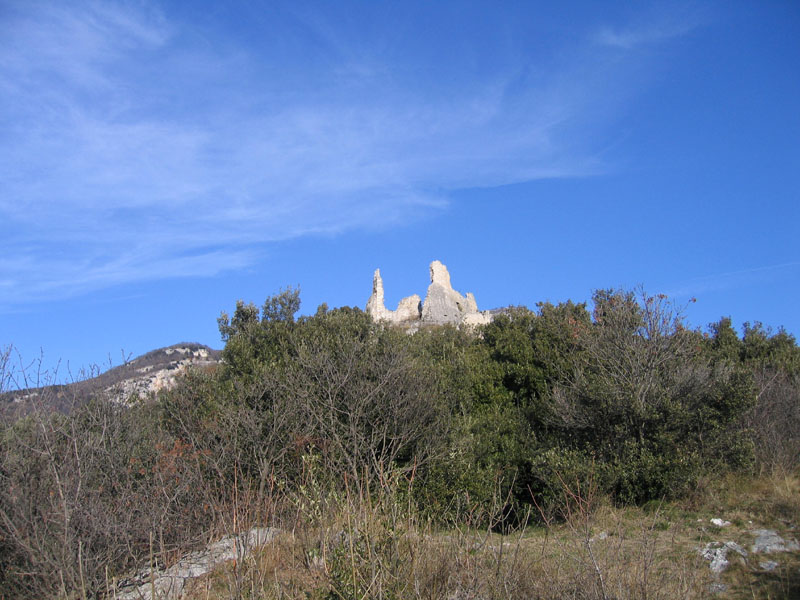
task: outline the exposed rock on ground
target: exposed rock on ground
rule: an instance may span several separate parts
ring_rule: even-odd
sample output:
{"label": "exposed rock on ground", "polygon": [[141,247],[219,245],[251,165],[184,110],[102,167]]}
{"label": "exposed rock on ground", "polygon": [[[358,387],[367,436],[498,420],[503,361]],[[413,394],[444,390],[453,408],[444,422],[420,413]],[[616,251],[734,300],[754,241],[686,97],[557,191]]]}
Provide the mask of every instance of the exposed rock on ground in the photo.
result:
{"label": "exposed rock on ground", "polygon": [[787,541],[780,537],[776,531],[767,529],[759,529],[752,532],[755,537],[755,541],[751,548],[752,553],[772,553],[779,552],[796,551],[800,550],[800,546],[796,540],[791,540]]}
{"label": "exposed rock on ground", "polygon": [[479,311],[473,293],[467,293],[465,297],[452,288],[449,273],[445,265],[437,260],[430,264],[430,282],[424,302],[416,294],[402,299],[395,311],[385,308],[383,283],[379,268],[374,273],[372,294],[367,302],[366,311],[376,320],[414,328],[424,325],[439,325],[448,324],[473,326],[488,323],[492,318],[490,311]]}
{"label": "exposed rock on ground", "polygon": [[747,551],[738,544],[732,541],[723,543],[717,542],[709,542],[701,551],[702,557],[710,562],[710,568],[712,572],[719,574],[729,566],[728,553],[733,550],[745,559],[748,555]]}
{"label": "exposed rock on ground", "polygon": [[228,536],[202,550],[188,554],[174,565],[166,569],[153,571],[146,570],[119,585],[114,596],[117,600],[177,600],[181,597],[188,581],[208,573],[221,563],[233,560],[241,561],[251,551],[268,543],[280,533],[279,528],[253,528],[246,533],[235,536]]}
{"label": "exposed rock on ground", "polygon": [[[709,542],[702,549],[698,549],[701,556],[709,562],[709,567],[713,573],[719,575],[730,565],[729,556],[731,551],[740,555],[741,559],[747,559],[749,555],[766,554],[781,552],[795,552],[800,550],[800,546],[795,539],[785,540],[776,531],[768,529],[759,529],[748,532],[755,538],[749,553],[740,545],[733,541],[721,542]],[[775,561],[762,561],[757,564],[762,570],[771,571],[778,567],[779,563]],[[712,523],[718,520],[730,526],[730,522],[719,519],[711,519]]]}
{"label": "exposed rock on ground", "polygon": [[759,562],[759,567],[764,570],[767,571],[772,571],[776,569],[779,565],[779,563],[775,561],[761,561],[763,562]]}

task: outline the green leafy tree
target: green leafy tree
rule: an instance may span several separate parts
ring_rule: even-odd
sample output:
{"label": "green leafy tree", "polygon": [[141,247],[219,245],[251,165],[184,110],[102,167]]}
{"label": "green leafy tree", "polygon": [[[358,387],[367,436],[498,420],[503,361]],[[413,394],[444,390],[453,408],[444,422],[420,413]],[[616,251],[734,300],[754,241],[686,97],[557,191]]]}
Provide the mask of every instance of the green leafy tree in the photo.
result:
{"label": "green leafy tree", "polygon": [[737,363],[741,360],[743,351],[743,345],[732,325],[732,321],[730,317],[723,317],[718,322],[712,323],[708,326],[709,331],[705,337],[705,349],[714,360],[727,360],[733,363]]}
{"label": "green leafy tree", "polygon": [[635,501],[680,493],[706,468],[746,465],[749,457],[748,446],[734,426],[751,405],[755,397],[752,381],[744,370],[710,363],[702,352],[702,335],[686,327],[681,310],[665,297],[602,289],[594,294],[593,324],[579,334],[584,352],[572,376],[554,389],[554,397],[573,448],[584,448],[588,456],[596,457],[608,487],[621,499]]}
{"label": "green leafy tree", "polygon": [[232,318],[224,311],[218,319],[218,327],[225,346],[223,350],[223,376],[245,378],[251,381],[257,381],[265,369],[270,369],[283,353],[288,339],[296,324],[295,316],[301,305],[299,289],[287,288],[268,298],[261,309],[250,303],[245,304],[242,300],[238,300]]}
{"label": "green leafy tree", "polygon": [[770,367],[775,369],[779,369],[790,374],[800,374],[800,351],[793,336],[781,328],[776,332],[758,322],[752,323],[747,322],[743,324],[742,351],[742,360],[746,363],[758,368]]}

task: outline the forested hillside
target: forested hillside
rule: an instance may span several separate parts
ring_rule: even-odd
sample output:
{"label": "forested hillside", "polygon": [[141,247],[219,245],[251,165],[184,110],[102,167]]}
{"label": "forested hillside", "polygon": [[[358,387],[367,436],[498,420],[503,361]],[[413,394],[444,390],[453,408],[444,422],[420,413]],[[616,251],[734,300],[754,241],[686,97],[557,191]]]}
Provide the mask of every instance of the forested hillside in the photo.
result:
{"label": "forested hillside", "polygon": [[[261,308],[239,302],[232,315],[222,314],[218,324],[225,346],[220,366],[188,372],[174,389],[124,405],[99,401],[77,406],[67,414],[39,411],[4,425],[0,437],[0,597],[74,597],[109,594],[113,582],[148,563],[164,564],[225,532],[273,522],[297,532],[342,508],[384,507],[438,532],[476,528],[500,534],[569,521],[591,495],[619,508],[690,498],[711,481],[768,474],[796,475],[800,456],[800,350],[791,334],[748,323],[740,337],[726,317],[700,331],[684,321],[680,308],[665,297],[620,290],[597,290],[591,302],[509,308],[480,328],[426,327],[413,334],[374,321],[360,309],[320,307],[313,316],[295,318],[301,304],[298,291],[290,289],[268,299]],[[308,547],[328,557],[319,579],[303,584],[321,597],[396,597],[357,576],[359,555],[376,570],[381,550],[360,542],[352,534],[309,541]],[[593,577],[575,581],[574,597],[612,597]],[[618,597],[647,597],[647,583],[638,593],[634,587]]]}

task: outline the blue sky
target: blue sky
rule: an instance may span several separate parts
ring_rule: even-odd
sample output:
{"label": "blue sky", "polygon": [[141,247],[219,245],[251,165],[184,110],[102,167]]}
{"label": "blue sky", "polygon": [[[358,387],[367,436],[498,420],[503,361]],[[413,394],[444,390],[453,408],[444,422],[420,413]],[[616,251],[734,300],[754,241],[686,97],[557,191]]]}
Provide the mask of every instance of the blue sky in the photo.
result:
{"label": "blue sky", "polygon": [[287,285],[299,285],[306,314],[320,304],[365,306],[374,269],[381,267],[390,308],[403,296],[425,292],[430,260],[447,263],[455,289],[474,292],[480,308],[588,299],[595,288],[636,286],[686,302],[689,322],[698,328],[727,315],[738,325],[758,320],[800,335],[800,36],[800,5],[796,2],[252,2],[40,2],[0,0],[0,347],[12,343],[27,361],[43,353],[48,370],[60,360],[59,377],[183,340],[221,347],[215,318],[240,298],[258,303]]}

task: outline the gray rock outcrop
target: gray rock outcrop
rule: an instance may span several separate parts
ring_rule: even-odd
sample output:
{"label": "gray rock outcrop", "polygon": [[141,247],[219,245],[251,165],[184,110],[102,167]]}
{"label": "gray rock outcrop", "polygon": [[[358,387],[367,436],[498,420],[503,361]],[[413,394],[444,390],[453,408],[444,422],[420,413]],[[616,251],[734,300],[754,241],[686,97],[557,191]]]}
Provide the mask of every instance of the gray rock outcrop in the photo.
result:
{"label": "gray rock outcrop", "polygon": [[78,373],[76,380],[64,385],[50,385],[13,391],[0,394],[0,417],[5,413],[23,415],[28,414],[40,405],[59,412],[68,413],[76,407],[94,398],[123,404],[149,398],[161,391],[172,389],[186,372],[193,370],[205,370],[212,369],[221,362],[221,351],[196,343],[181,343],[151,351],[132,360],[123,357],[124,363],[104,371],[96,366],[85,372]]}
{"label": "gray rock outcrop", "polygon": [[186,586],[190,580],[206,574],[222,563],[234,560],[240,561],[255,549],[272,541],[281,531],[276,528],[267,527],[263,528],[254,528],[245,533],[226,537],[212,544],[205,549],[188,554],[167,569],[153,571],[146,570],[125,581],[118,587],[114,596],[115,600],[177,600],[183,597]]}
{"label": "gray rock outcrop", "polygon": [[752,533],[756,539],[750,550],[754,553],[794,552],[800,550],[800,544],[794,539],[788,540],[784,540],[776,531],[767,529],[756,529]]}
{"label": "gray rock outcrop", "polygon": [[385,308],[383,282],[378,268],[374,273],[372,294],[367,302],[366,311],[377,321],[382,321],[413,328],[422,325],[439,325],[448,324],[473,326],[488,323],[492,317],[488,311],[479,311],[473,294],[468,293],[464,297],[452,287],[449,272],[444,264],[437,260],[430,264],[430,282],[424,303],[417,294],[402,299],[395,311]]}
{"label": "gray rock outcrop", "polygon": [[[702,548],[698,548],[700,555],[709,562],[709,567],[714,574],[718,575],[725,571],[730,564],[729,557],[731,551],[738,553],[743,564],[750,554],[768,554],[780,552],[797,552],[800,548],[800,544],[794,539],[785,540],[775,530],[763,529],[757,529],[749,532],[755,539],[749,553],[740,545],[733,541],[721,542],[709,542]],[[771,571],[781,565],[775,561],[762,561],[757,564],[763,571]],[[719,519],[710,519],[716,525],[720,522],[728,526],[732,524],[730,522]]]}
{"label": "gray rock outcrop", "polygon": [[701,556],[709,562],[711,571],[716,574],[723,572],[730,564],[727,556],[730,551],[734,551],[744,558],[748,556],[747,551],[734,541],[729,541],[724,543],[714,542],[708,543],[700,552]]}

